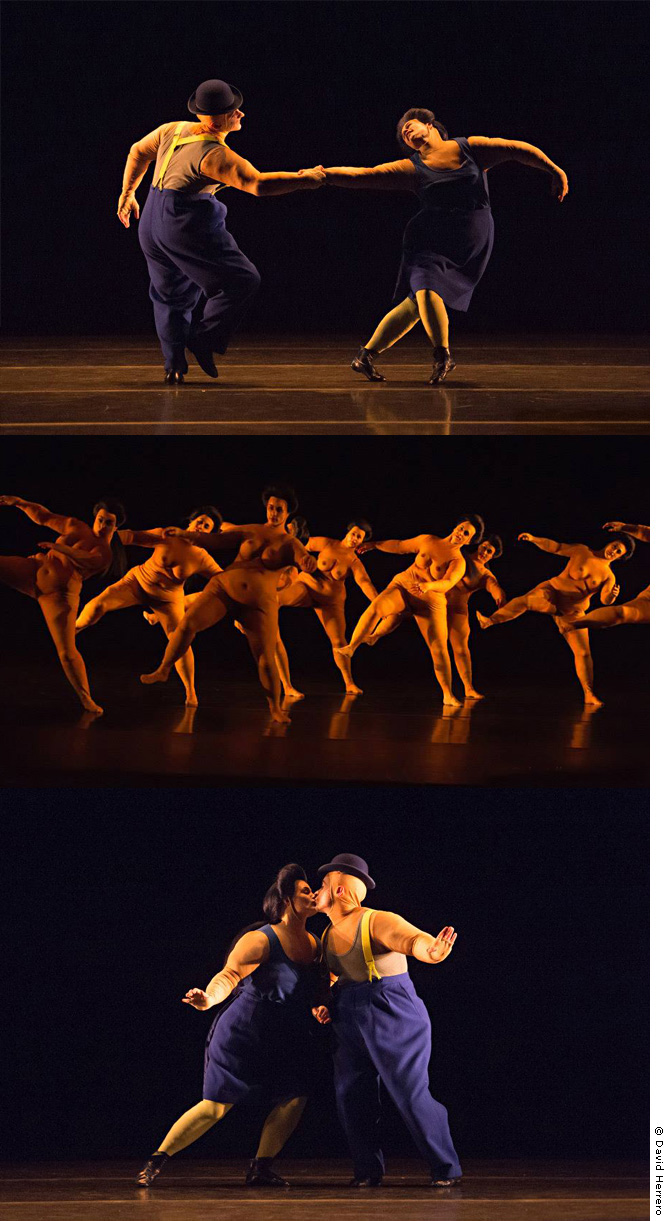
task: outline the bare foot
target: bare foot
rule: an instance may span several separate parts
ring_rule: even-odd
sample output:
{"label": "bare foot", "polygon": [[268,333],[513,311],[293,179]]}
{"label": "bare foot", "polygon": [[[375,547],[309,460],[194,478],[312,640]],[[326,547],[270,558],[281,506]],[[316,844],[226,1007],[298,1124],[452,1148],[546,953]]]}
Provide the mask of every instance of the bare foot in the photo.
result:
{"label": "bare foot", "polygon": [[144,611],[143,614],[144,619],[151,625],[154,626],[158,624],[158,620],[157,615],[150,611]]}
{"label": "bare foot", "polygon": [[354,683],[352,683],[346,687],[346,693],[349,695],[359,695],[363,694],[363,690]]}
{"label": "bare foot", "polygon": [[348,644],[348,645],[340,647],[334,647],[333,651],[339,655],[351,658],[354,654],[355,648],[352,644]]}
{"label": "bare foot", "polygon": [[104,711],[103,708],[95,703],[91,696],[84,693],[79,693],[79,697],[84,710],[97,716],[102,715]]}
{"label": "bare foot", "polygon": [[484,630],[493,625],[492,621],[490,617],[486,616],[479,612],[476,612],[479,625]]}
{"label": "bare foot", "polygon": [[452,693],[448,693],[450,694],[444,695],[443,702],[444,706],[452,706],[461,707],[461,701],[455,697]]}
{"label": "bare foot", "polygon": [[595,707],[603,707],[603,702],[590,690],[584,692],[584,704]]}
{"label": "bare foot", "polygon": [[286,710],[282,708],[276,708],[270,700],[269,704],[271,716],[271,721],[282,724],[288,724],[291,720]]}
{"label": "bare foot", "polygon": [[475,689],[471,688],[465,691],[465,699],[472,700],[476,700],[485,699],[484,695],[478,692]]}
{"label": "bare foot", "polygon": [[284,698],[295,702],[305,698],[305,694],[291,686],[284,688]]}
{"label": "bare foot", "polygon": [[140,679],[141,683],[145,685],[150,685],[161,682],[166,682],[168,679],[170,671],[161,667],[149,674],[141,674]]}

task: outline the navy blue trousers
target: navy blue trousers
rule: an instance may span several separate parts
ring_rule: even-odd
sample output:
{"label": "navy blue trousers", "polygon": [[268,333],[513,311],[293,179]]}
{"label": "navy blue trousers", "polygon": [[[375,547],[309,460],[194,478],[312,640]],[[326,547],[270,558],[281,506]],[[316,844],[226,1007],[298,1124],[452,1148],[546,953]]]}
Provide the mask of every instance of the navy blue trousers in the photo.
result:
{"label": "navy blue trousers", "polygon": [[[151,188],[139,222],[139,241],[148,265],[150,277],[150,296],[153,303],[156,329],[167,369],[187,371],[185,347],[198,340],[215,352],[225,353],[230,337],[260,284],[260,276],[256,268],[239,249],[225,225],[226,207],[212,195],[192,196],[173,190]],[[193,316],[201,298],[205,299],[204,309]]]}
{"label": "navy blue trousers", "polygon": [[380,1110],[380,1082],[384,1085],[405,1122],[420,1153],[429,1164],[433,1177],[458,1178],[462,1173],[450,1133],[446,1108],[432,1097],[429,1087],[428,1068],[431,1051],[431,1026],[425,1005],[417,995],[408,973],[371,982],[357,984],[349,983],[335,989],[335,1001],[331,1015],[336,1036],[334,1063],[338,1113],[348,1141],[357,1178],[380,1177],[384,1170],[384,1160],[378,1137]]}

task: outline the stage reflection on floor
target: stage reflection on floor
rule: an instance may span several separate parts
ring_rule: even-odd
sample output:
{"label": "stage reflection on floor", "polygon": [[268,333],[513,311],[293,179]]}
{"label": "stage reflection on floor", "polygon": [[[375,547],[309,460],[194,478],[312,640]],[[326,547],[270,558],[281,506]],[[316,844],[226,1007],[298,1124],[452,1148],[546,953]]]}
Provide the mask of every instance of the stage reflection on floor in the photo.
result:
{"label": "stage reflection on floor", "polygon": [[6,434],[158,434],[316,435],[649,434],[648,346],[640,336],[461,336],[453,348],[458,366],[442,386],[429,387],[430,353],[424,340],[411,337],[381,358],[386,383],[370,383],[350,371],[350,362],[358,346],[358,337],[300,336],[259,337],[250,335],[240,338],[221,362],[219,380],[210,379],[193,363],[182,388],[163,386],[160,350],[154,338],[93,337],[5,338],[0,346],[4,388],[0,394],[0,429]]}
{"label": "stage reflection on floor", "polygon": [[199,709],[184,708],[176,683],[147,689],[107,666],[95,674],[95,694],[106,710],[102,718],[82,714],[57,669],[21,666],[20,675],[4,668],[4,680],[14,697],[0,706],[0,756],[5,784],[74,784],[133,785],[214,784],[221,779],[241,782],[323,782],[567,786],[640,786],[648,784],[648,702],[643,688],[610,687],[603,708],[585,708],[573,684],[554,689],[504,687],[487,691],[487,698],[443,710],[433,688],[409,689],[376,683],[361,697],[344,696],[330,685],[309,683],[307,698],[290,706],[291,724],[272,724],[258,683],[201,679]]}
{"label": "stage reflection on floor", "polygon": [[342,1218],[346,1221],[396,1218],[420,1221],[443,1217],[447,1221],[636,1221],[649,1217],[646,1167],[625,1161],[598,1162],[468,1161],[461,1185],[447,1189],[431,1189],[424,1167],[416,1162],[394,1162],[381,1188],[356,1192],[347,1186],[351,1174],[345,1162],[292,1161],[285,1157],[279,1168],[293,1182],[290,1191],[249,1190],[242,1185],[246,1166],[238,1162],[203,1162],[189,1158],[170,1166],[158,1185],[147,1191],[136,1188],[132,1181],[138,1162],[61,1164],[53,1163],[7,1167],[0,1180],[0,1221],[13,1221],[29,1217],[31,1221],[121,1221],[135,1217],[148,1221],[197,1221],[223,1215],[225,1221],[256,1217],[260,1221],[306,1221]]}

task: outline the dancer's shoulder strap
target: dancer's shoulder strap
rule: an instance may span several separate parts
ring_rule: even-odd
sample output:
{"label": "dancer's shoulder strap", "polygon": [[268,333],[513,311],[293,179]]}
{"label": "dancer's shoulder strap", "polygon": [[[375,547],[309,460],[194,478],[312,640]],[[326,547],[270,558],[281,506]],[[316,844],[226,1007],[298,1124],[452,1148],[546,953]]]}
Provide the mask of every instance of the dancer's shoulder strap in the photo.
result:
{"label": "dancer's shoulder strap", "polygon": [[162,162],[159,173],[157,183],[161,191],[163,188],[163,181],[166,170],[177,146],[180,135],[184,126],[184,120],[177,125],[172,143]]}
{"label": "dancer's shoulder strap", "polygon": [[364,960],[368,970],[368,977],[370,982],[375,978],[380,980],[381,977],[376,966],[372,952],[370,932],[370,921],[373,914],[373,909],[365,909],[361,918],[361,941]]}

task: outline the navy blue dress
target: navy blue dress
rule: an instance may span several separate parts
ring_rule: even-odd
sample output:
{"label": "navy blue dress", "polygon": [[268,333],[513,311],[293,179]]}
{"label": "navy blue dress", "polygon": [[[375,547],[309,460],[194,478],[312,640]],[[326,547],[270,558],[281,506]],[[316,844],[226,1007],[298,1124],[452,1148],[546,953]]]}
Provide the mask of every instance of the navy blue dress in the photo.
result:
{"label": "navy blue dress", "polygon": [[494,232],[486,175],[477,163],[467,138],[454,138],[465,158],[459,169],[435,169],[426,165],[416,151],[411,158],[416,170],[416,190],[423,207],[407,224],[403,240],[403,254],[394,295],[396,303],[415,295],[420,289],[429,289],[440,295],[446,305],[460,311],[467,311],[475,287],[483,275],[492,251]]}
{"label": "navy blue dress", "polygon": [[251,1091],[262,1089],[273,1099],[308,1094],[313,1070],[314,1047],[311,1037],[314,1021],[310,1011],[317,1002],[317,992],[322,968],[318,962],[308,965],[297,963],[288,958],[273,927],[268,924],[257,930],[266,934],[270,944],[270,957],[243,981],[235,998],[216,1015],[209,1032],[205,1054],[203,1099],[223,1103],[235,1103],[246,1097]]}

